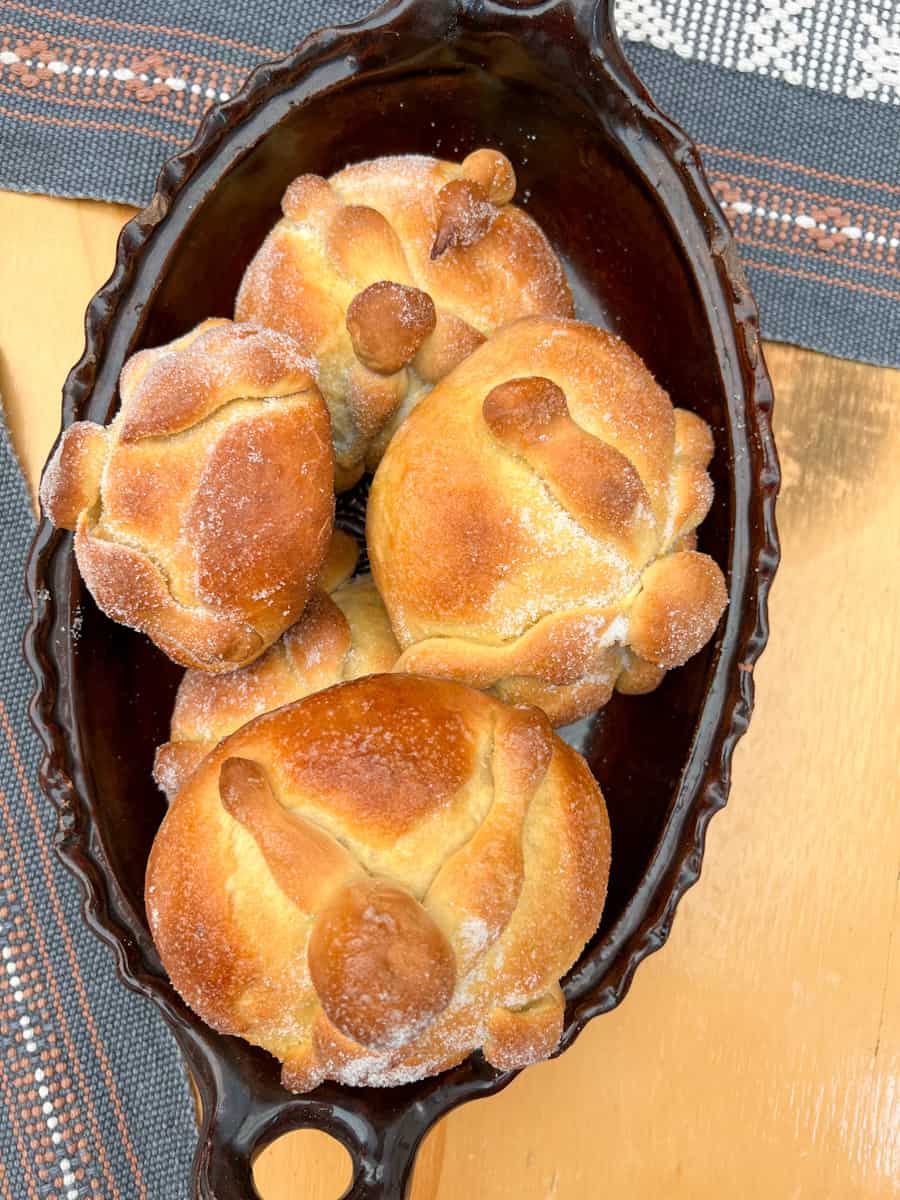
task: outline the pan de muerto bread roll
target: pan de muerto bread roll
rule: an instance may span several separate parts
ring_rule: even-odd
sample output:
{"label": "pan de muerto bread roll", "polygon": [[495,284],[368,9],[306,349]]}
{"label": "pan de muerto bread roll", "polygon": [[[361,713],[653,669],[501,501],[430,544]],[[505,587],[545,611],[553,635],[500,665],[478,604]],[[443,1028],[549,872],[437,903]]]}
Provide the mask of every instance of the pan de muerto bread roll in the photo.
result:
{"label": "pan de muerto bread roll", "polygon": [[297,620],[316,582],[328,546],[333,522],[333,458],[328,415],[307,361],[290,338],[267,330],[211,319],[171,344],[137,353],[125,364],[119,381],[121,407],[108,427],[80,421],[66,429],[42,478],[41,497],[45,513],[55,525],[75,530],[75,552],[81,574],[99,607],[114,620],[143,631],[176,662],[215,673],[250,663]]}
{"label": "pan de muerto bread roll", "polygon": [[712,486],[706,469],[714,447],[704,420],[673,405],[633,351],[615,336],[582,323],[532,317],[505,327],[443,380],[396,434],[377,472],[369,500],[367,533],[372,570],[403,652],[396,670],[450,677],[493,690],[505,700],[537,704],[559,725],[605,704],[614,687],[631,692],[652,690],[668,668],[683,664],[711,638],[727,599],[720,567],[694,549],[694,531],[711,506]]}
{"label": "pan de muerto bread roll", "polygon": [[327,1078],[354,1085],[391,1085],[437,1073],[481,1046],[489,1062],[503,1069],[522,1066],[553,1053],[561,1033],[564,1003],[559,983],[597,927],[605,896],[609,863],[609,827],[602,795],[582,758],[557,738],[539,710],[509,708],[495,698],[449,681],[382,674],[342,684],[256,719],[220,744],[180,790],[156,837],[147,870],[146,901],[153,936],[174,986],[209,1025],[264,1047],[282,1061],[285,1086],[305,1091]]}
{"label": "pan de muerto bread roll", "polygon": [[319,364],[319,384],[331,413],[336,454],[338,491],[353,484],[367,465],[373,469],[392,432],[427,389],[502,324],[530,314],[573,315],[572,301],[561,265],[541,230],[530,217],[510,203],[517,185],[511,163],[500,152],[482,148],[459,164],[421,156],[387,157],[352,165],[326,180],[309,174],[294,180],[282,199],[283,215],[247,269],[236,303],[236,316],[290,334]]}
{"label": "pan de muerto bread roll", "polygon": [[171,800],[198,764],[219,742],[253,718],[343,681],[391,670],[400,653],[385,610],[370,575],[364,575],[342,584],[329,596],[324,589],[314,592],[299,621],[255,662],[237,671],[218,675],[191,670],[186,673],[178,689],[171,721],[170,740],[158,748],[154,768],[155,781]]}

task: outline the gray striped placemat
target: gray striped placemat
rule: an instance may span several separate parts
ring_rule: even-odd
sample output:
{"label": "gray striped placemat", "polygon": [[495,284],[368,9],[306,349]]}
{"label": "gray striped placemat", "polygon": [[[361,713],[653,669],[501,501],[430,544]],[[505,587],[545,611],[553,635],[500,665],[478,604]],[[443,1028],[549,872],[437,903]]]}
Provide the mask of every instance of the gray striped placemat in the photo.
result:
{"label": "gray striped placemat", "polygon": [[36,784],[41,748],[27,718],[34,682],[22,656],[22,639],[29,616],[23,581],[24,564],[35,523],[34,512],[0,412],[0,502],[4,514],[0,547],[0,901],[0,1200],[180,1200],[185,1196],[196,1131],[186,1075],[173,1040],[152,1004],[123,989],[114,972],[112,955],[83,925],[78,887],[56,859],[52,847],[56,815]]}
{"label": "gray striped placemat", "polygon": [[[883,364],[900,365],[900,4],[887,0],[617,0],[616,17],[627,51],[659,103],[698,141],[716,192],[735,229],[760,306],[764,334],[838,355]],[[61,0],[53,7],[24,0],[3,0],[0,36],[0,187],[146,203],[163,157],[189,141],[206,106],[233,93],[259,60],[284,54],[315,26],[358,19],[371,8],[371,0],[297,0],[295,4],[160,0],[149,10],[135,0]]]}

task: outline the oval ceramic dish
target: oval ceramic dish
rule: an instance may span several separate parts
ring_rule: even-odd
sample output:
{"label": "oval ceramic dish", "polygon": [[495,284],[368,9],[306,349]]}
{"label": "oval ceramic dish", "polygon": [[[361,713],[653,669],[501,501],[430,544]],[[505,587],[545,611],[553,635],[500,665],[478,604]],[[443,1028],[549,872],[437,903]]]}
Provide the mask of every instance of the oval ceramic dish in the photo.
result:
{"label": "oval ceramic dish", "polygon": [[[779,476],[770,427],[771,389],[758,344],[757,314],[731,240],[689,140],[655,108],[623,57],[612,27],[609,3],[400,0],[360,25],[318,33],[285,60],[259,68],[238,97],[210,111],[191,147],[164,165],[152,203],[122,231],[114,275],[88,307],[85,352],[64,386],[64,420],[108,421],[118,404],[116,377],[131,352],[170,340],[209,315],[229,315],[243,268],[276,218],[284,186],[301,172],[331,173],[346,163],[388,153],[420,152],[458,159],[481,145],[499,146],[516,165],[519,193],[567,263],[581,315],[623,334],[678,403],[698,411],[714,428],[716,502],[701,530],[701,544],[727,571],[730,604],[714,642],[649,697],[616,697],[596,719],[573,731],[607,796],[613,830],[613,869],[604,923],[566,980],[565,1049],[589,1020],[620,1003],[641,960],[665,942],[679,897],[698,877],[708,819],[726,800],[732,749],[747,725],[753,696],[752,667],[766,640],[766,595],[779,557],[773,511]],[[264,1144],[291,1127],[317,1126],[340,1138],[354,1158],[353,1200],[400,1199],[406,1191],[417,1146],[432,1123],[460,1102],[501,1090],[514,1076],[495,1072],[477,1054],[445,1074],[393,1090],[354,1090],[327,1084],[305,1097],[282,1090],[274,1060],[240,1040],[217,1035],[188,1010],[165,978],[148,933],[141,896],[146,858],[165,805],[150,776],[154,747],[164,739],[179,671],[146,640],[100,615],[74,569],[71,537],[41,523],[28,567],[34,614],[26,649],[38,686],[31,713],[46,748],[41,782],[59,812],[58,852],[85,888],[87,921],[114,950],[123,982],[153,998],[172,1028],[200,1090],[202,1117],[194,1174],[195,1197],[251,1200],[251,1159]],[[344,523],[358,529],[363,496],[359,489],[342,501]],[[78,609],[82,628],[77,643],[68,634]]]}

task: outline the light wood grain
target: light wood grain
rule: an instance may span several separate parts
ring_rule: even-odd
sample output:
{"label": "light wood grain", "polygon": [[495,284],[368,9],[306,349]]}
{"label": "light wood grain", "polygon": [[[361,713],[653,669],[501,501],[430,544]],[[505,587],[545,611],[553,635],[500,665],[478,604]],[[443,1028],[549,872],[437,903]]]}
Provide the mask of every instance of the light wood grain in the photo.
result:
{"label": "light wood grain", "polygon": [[[750,732],[737,750],[730,806],[711,825],[702,880],[683,901],[667,948],[642,966],[623,1008],[593,1023],[565,1057],[527,1072],[501,1096],[451,1113],[426,1142],[414,1182],[414,1200],[506,1200],[598,1200],[605,1195],[640,1200],[883,1200],[900,1195],[900,940],[898,924],[900,709],[900,375],[781,346],[768,347],[777,396],[776,425],[786,480],[778,514],[786,556],[772,595],[772,638],[757,671],[758,703]],[[0,194],[0,378],[16,443],[33,484],[58,428],[60,384],[80,352],[83,309],[112,268],[116,232],[128,210],[105,205]],[[290,1135],[261,1156],[256,1176],[265,1200],[337,1196],[346,1167],[339,1154]]]}

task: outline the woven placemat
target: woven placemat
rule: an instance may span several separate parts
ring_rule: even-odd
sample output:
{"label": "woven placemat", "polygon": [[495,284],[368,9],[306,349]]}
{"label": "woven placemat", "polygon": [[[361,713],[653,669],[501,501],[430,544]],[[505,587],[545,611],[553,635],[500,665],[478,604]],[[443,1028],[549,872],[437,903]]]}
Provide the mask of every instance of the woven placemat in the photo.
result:
{"label": "woven placemat", "polygon": [[[886,0],[617,0],[616,18],[627,52],[657,100],[698,141],[716,193],[735,229],[760,307],[764,334],[839,356],[900,366],[900,4]],[[158,0],[149,11],[135,0],[61,0],[53,8],[20,0],[3,0],[0,36],[0,187],[146,204],[162,159],[189,141],[206,106],[233,93],[259,60],[283,55],[314,27],[359,19],[372,7],[371,0],[295,0],[294,4]]]}
{"label": "woven placemat", "polygon": [[29,614],[23,583],[23,568],[35,523],[34,512],[0,412],[0,503],[3,513],[0,568],[0,910],[0,1200],[179,1200],[184,1196],[196,1134],[186,1075],[173,1040],[152,1004],[125,990],[116,978],[111,955],[83,924],[78,887],[55,858],[52,845],[57,816],[36,785],[41,748],[26,715],[35,683],[22,657],[22,641]]}
{"label": "woven placemat", "polygon": [[618,0],[616,13],[628,54],[660,106],[678,120],[698,144],[716,195],[737,236],[743,261],[760,306],[763,335],[843,357],[885,365],[900,366],[900,5],[894,0],[830,0],[826,3],[804,0]]}

